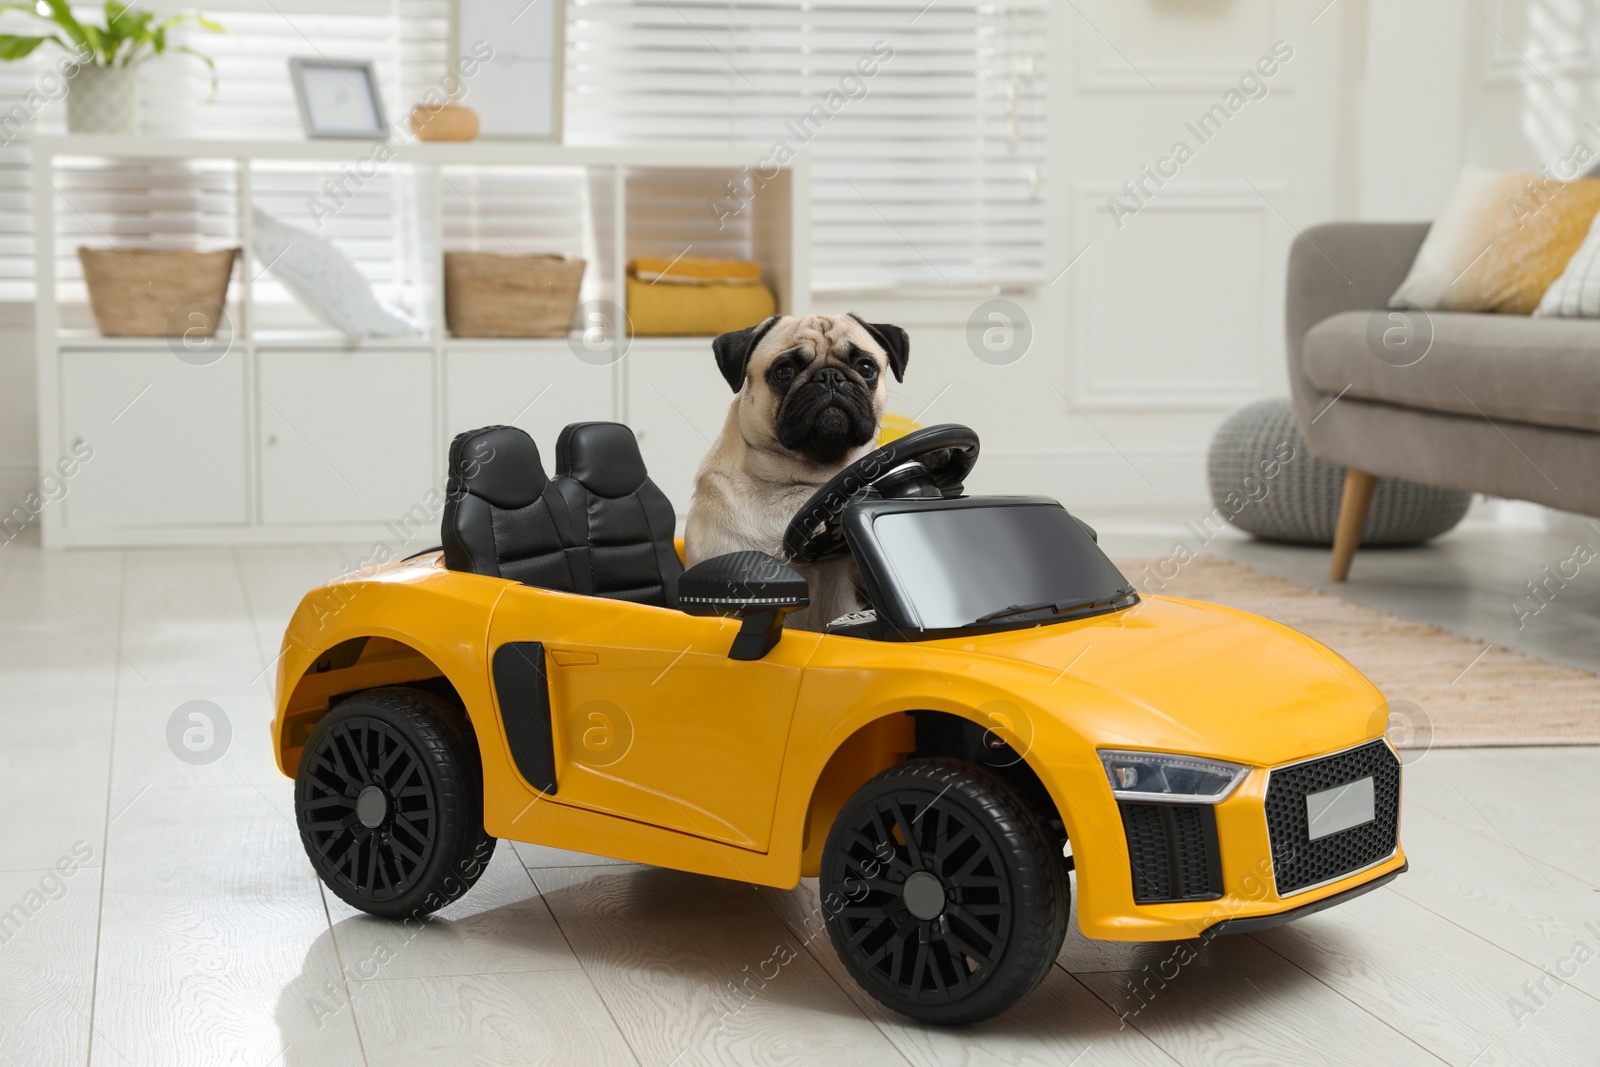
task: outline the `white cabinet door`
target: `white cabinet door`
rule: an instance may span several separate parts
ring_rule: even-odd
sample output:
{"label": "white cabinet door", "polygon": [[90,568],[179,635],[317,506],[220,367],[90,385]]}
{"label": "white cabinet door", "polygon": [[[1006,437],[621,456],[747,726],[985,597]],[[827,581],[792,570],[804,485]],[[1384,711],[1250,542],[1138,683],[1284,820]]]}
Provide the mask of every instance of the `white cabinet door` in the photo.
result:
{"label": "white cabinet door", "polygon": [[245,359],[236,349],[206,367],[183,362],[163,345],[149,351],[128,349],[67,351],[61,355],[62,456],[92,448],[92,456],[67,483],[63,517],[69,528],[236,525],[248,522]]}
{"label": "white cabinet door", "polygon": [[446,349],[446,441],[461,432],[489,425],[510,424],[526,430],[537,442],[548,474],[555,473],[555,442],[563,426],[575,421],[614,421],[613,367],[593,365],[577,358],[563,340],[531,340],[513,344],[457,344]]}
{"label": "white cabinet door", "polygon": [[637,338],[625,359],[628,388],[628,421],[635,431],[651,478],[671,500],[681,520],[687,514],[692,496],[694,474],[722,429],[734,396],[717,368],[708,339]]}
{"label": "white cabinet door", "polygon": [[380,522],[401,518],[426,501],[444,461],[435,455],[432,354],[425,350],[334,350],[262,350],[259,355],[258,415],[263,523],[272,524],[320,524]]}

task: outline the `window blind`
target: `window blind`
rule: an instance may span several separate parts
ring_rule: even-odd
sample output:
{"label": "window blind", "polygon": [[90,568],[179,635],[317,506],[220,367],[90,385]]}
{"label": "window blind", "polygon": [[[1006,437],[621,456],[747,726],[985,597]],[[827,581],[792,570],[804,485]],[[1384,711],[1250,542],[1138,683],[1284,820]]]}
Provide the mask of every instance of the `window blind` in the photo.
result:
{"label": "window blind", "polygon": [[[917,0],[568,0],[566,138],[575,143],[722,141],[751,147],[755,172],[774,154],[804,148],[812,155],[812,281],[816,289],[1038,281],[1045,277],[1044,214],[1046,8],[1042,0],[984,3]],[[754,181],[744,181],[700,209],[724,219],[749,197]]]}
{"label": "window blind", "polygon": [[[1045,0],[982,3],[916,0],[567,0],[565,139],[582,144],[721,142],[749,148],[751,174],[776,153],[806,150],[812,155],[812,284],[823,289],[1040,281],[1044,274]],[[223,36],[186,28],[176,38],[215,58],[217,91],[204,64],[174,53],[141,70],[144,129],[149,135],[298,138],[301,130],[286,64],[291,55],[372,59],[391,125],[438,83],[447,66],[448,0],[210,0],[200,6],[228,28]],[[73,298],[78,244],[172,247],[193,236],[214,244],[233,237],[232,182],[212,163],[83,167],[62,175],[58,249],[64,300]],[[491,248],[505,244],[581,253],[582,174],[529,173],[525,190],[514,173],[479,174],[450,172],[441,193],[447,246]],[[22,122],[0,123],[0,299],[32,298],[33,245],[27,140],[35,133],[63,131],[65,104],[57,98]],[[652,188],[648,204],[664,235],[687,228],[700,235],[696,252],[736,254],[748,232],[741,204],[760,192],[748,172],[713,188]],[[379,286],[394,285],[399,236],[391,220],[396,176],[383,178],[318,232],[338,242]],[[257,176],[254,202],[294,225],[315,228],[303,205],[329,174],[312,167],[284,167]],[[27,99],[60,56],[47,45],[22,62],[0,63],[0,118]],[[15,12],[0,17],[6,32],[41,32]],[[642,226],[640,252],[660,253]],[[185,7],[163,2],[148,5],[163,15]],[[99,8],[84,7],[81,17],[104,18]]]}

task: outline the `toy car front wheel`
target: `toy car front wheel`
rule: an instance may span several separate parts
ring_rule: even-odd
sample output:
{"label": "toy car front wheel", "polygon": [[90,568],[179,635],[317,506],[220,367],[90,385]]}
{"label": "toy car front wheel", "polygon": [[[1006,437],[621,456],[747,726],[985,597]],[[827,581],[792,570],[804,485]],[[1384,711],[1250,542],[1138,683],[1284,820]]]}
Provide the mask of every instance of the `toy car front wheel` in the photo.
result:
{"label": "toy car front wheel", "polygon": [[496,841],[483,831],[481,766],[471,730],[461,713],[438,698],[418,690],[397,687],[369,691],[343,701],[317,723],[302,752],[295,784],[296,817],[305,850],[322,881],[347,904],[374,915],[395,918],[426,915],[454,901],[472,887],[488,863]]}
{"label": "toy car front wheel", "polygon": [[825,846],[820,883],[824,918],[839,957],[860,986],[887,1007],[925,1022],[959,1024],[986,1019],[1007,1009],[1037,987],[1058,955],[1068,924],[1070,888],[1065,866],[1039,819],[1013,789],[992,772],[970,763],[938,758],[909,760],[872,778],[847,803],[835,821]]}

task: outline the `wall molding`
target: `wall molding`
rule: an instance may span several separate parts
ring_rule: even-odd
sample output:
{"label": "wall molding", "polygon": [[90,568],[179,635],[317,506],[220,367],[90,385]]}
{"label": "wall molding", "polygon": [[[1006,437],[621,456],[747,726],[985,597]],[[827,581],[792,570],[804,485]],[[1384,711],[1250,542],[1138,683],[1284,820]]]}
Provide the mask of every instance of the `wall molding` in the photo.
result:
{"label": "wall molding", "polygon": [[[1091,94],[1161,94],[1222,93],[1234,86],[1254,57],[1239,64],[1188,62],[1164,64],[1141,60],[1135,70],[1132,61],[1119,52],[1120,47],[1089,21],[1089,14],[1080,12],[1076,27],[1076,87],[1079,92]],[[1284,37],[1285,15],[1284,0],[1269,0],[1262,26],[1262,54],[1269,50],[1272,43]],[[1291,94],[1294,88],[1290,65],[1269,81],[1273,94]]]}
{"label": "wall molding", "polygon": [[[1159,191],[1138,214],[1246,214],[1260,216],[1259,255],[1264,277],[1257,296],[1254,372],[1249,378],[1219,381],[1209,375],[1175,383],[1108,378],[1096,362],[1092,344],[1093,327],[1104,308],[1088,296],[1089,273],[1075,273],[1070,296],[1073,382],[1075,401],[1091,409],[1198,411],[1232,407],[1267,394],[1269,388],[1265,373],[1266,341],[1274,315],[1270,300],[1277,298],[1268,281],[1273,253],[1272,220],[1278,213],[1264,196],[1282,199],[1289,189],[1285,182],[1256,183],[1254,188],[1242,182],[1196,183]],[[1115,241],[1118,233],[1111,226],[1105,201],[1122,193],[1118,186],[1108,181],[1072,183],[1072,218],[1079,233],[1095,232],[1094,220],[1107,219],[1096,241]],[[1141,219],[1134,216],[1125,225],[1140,225]]]}

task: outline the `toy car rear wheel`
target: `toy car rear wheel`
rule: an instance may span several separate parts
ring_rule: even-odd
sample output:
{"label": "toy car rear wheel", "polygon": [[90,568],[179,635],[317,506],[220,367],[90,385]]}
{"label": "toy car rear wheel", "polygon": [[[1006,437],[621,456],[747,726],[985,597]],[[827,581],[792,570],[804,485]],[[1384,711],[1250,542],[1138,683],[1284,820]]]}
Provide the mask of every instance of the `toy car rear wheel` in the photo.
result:
{"label": "toy car rear wheel", "polygon": [[846,803],[833,825],[824,849],[820,885],[825,923],[842,962],[865,991],[893,1010],[928,1023],[961,1024],[988,1018],[1008,1009],[1039,985],[1059,953],[1069,919],[1070,887],[1065,866],[1040,819],[1002,778],[976,765],[947,758],[909,760],[872,778]]}
{"label": "toy car rear wheel", "polygon": [[397,687],[368,691],[343,701],[317,723],[302,752],[295,783],[295,809],[302,842],[319,877],[340,899],[367,913],[388,918],[419,917],[440,909],[466,893],[486,868],[496,840],[484,832],[481,765],[471,729],[460,710],[421,690]]}

